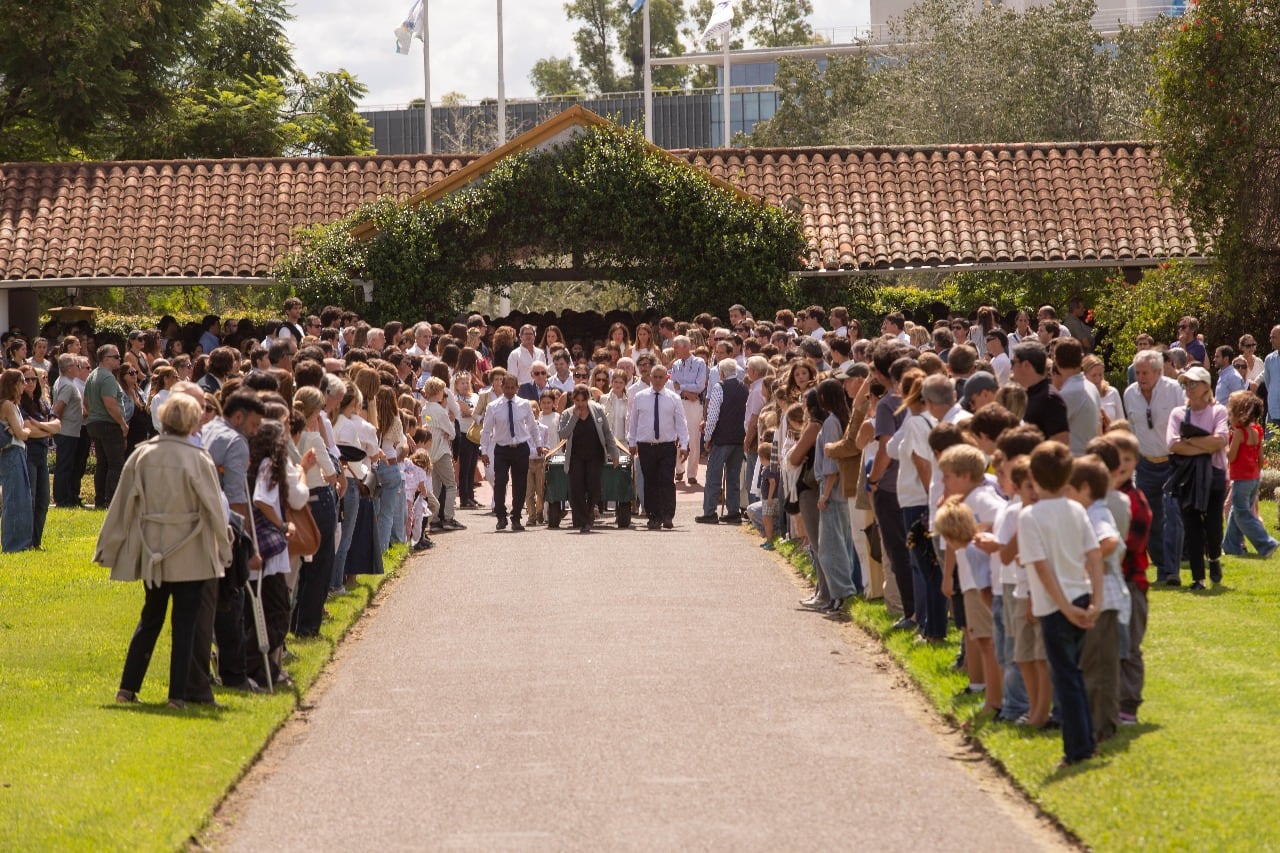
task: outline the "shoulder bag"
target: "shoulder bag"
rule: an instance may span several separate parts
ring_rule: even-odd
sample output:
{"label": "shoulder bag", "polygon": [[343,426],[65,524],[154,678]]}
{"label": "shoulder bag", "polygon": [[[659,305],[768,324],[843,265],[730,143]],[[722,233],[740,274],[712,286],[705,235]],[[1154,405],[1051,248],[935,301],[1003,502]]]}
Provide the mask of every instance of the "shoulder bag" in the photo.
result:
{"label": "shoulder bag", "polygon": [[309,505],[305,505],[300,509],[295,509],[288,504],[285,508],[285,522],[294,524],[294,533],[288,540],[288,549],[290,557],[312,557],[319,551],[321,540],[320,532]]}

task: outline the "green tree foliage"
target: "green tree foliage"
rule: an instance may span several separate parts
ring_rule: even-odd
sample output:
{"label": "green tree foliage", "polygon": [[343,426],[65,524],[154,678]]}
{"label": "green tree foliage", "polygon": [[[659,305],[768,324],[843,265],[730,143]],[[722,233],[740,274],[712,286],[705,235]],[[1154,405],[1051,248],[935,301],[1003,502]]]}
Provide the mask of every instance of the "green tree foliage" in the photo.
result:
{"label": "green tree foliage", "polygon": [[853,114],[867,102],[870,70],[862,56],[830,56],[824,72],[817,62],[783,57],[778,62],[775,83],[787,94],[779,100],[778,109],[773,118],[757,124],[749,138],[750,144],[767,147],[786,147],[839,144],[844,141],[843,133],[832,118]]}
{"label": "green tree foliage", "polygon": [[3,11],[6,24],[0,43],[0,159],[236,157],[290,154],[372,154],[371,129],[354,111],[366,89],[345,71],[323,72],[309,78],[297,68],[284,27],[291,17],[283,0],[191,0],[159,3],[154,0],[62,0],[56,3],[17,3],[18,9]]}
{"label": "green tree foliage", "polygon": [[1230,310],[1242,321],[1263,329],[1280,315],[1280,88],[1280,2],[1274,0],[1194,0],[1180,26],[1169,34],[1159,53],[1156,101],[1150,116],[1176,199],[1188,210],[1199,233],[1215,237],[1215,250],[1224,273]]}
{"label": "green tree foliage", "polygon": [[580,95],[586,91],[588,83],[587,76],[582,69],[578,68],[571,57],[560,58],[556,57],[537,59],[529,75],[529,80],[539,97],[551,97],[565,95]]}
{"label": "green tree foliage", "polygon": [[807,44],[814,41],[814,31],[807,18],[814,13],[811,0],[741,0],[740,4],[742,17],[751,22],[749,34],[754,44],[761,47],[781,47]]}
{"label": "green tree foliage", "polygon": [[0,7],[0,160],[56,159],[85,149],[103,124],[124,124],[146,114],[165,100],[168,71],[188,46],[184,34],[194,31],[214,0],[112,0],[58,0],[51,2],[11,0]]}
{"label": "green tree foliage", "polygon": [[356,112],[357,103],[367,90],[344,69],[308,77],[296,67],[285,27],[291,16],[282,0],[218,0],[191,39],[189,50],[173,70],[172,97],[165,107],[121,132],[114,154],[126,158],[179,158],[271,156],[307,154],[373,154],[371,128]]}
{"label": "green tree foliage", "polygon": [[[1153,73],[1154,46],[1171,24],[1164,18],[1138,28],[1125,28],[1106,46],[1090,24],[1095,8],[1091,0],[1059,0],[1018,13],[998,4],[977,9],[967,0],[922,0],[892,25],[894,43],[833,64],[825,79],[811,63],[788,63],[778,81],[782,90],[778,116],[760,128],[762,144],[891,144],[934,144],[1009,141],[1071,141],[1141,137]],[[850,72],[848,64],[862,63],[861,73]]]}
{"label": "green tree foliage", "polygon": [[[500,162],[481,182],[428,205],[410,208],[385,197],[344,221],[304,232],[299,250],[279,262],[276,275],[294,284],[309,303],[352,304],[357,292],[350,282],[356,278],[375,282],[375,302],[361,311],[380,320],[411,316],[444,316],[467,307],[479,286],[498,292],[529,278],[529,267],[564,266],[569,258],[578,270],[595,270],[599,281],[613,281],[630,291],[638,303],[678,315],[692,315],[708,304],[741,301],[772,311],[794,299],[790,278],[804,246],[799,222],[792,215],[716,187],[704,175],[649,148],[636,133],[613,127],[592,128],[551,151],[523,153]],[[379,232],[365,243],[355,240],[350,227],[361,220],[376,223]]]}
{"label": "green tree foliage", "polygon": [[[680,39],[680,25],[687,18],[682,0],[650,0],[650,29],[651,57],[682,56],[686,51]],[[623,89],[638,90],[643,88],[644,51],[643,44],[643,13],[631,14],[629,0],[621,0],[622,24],[619,40],[621,51],[629,73],[618,81]],[[654,88],[667,89],[681,88],[688,77],[688,68],[683,66],[657,66],[652,69]]]}
{"label": "green tree foliage", "polygon": [[623,11],[615,0],[569,0],[563,5],[568,19],[582,23],[573,36],[579,66],[586,75],[590,86],[596,92],[608,92],[617,91],[617,71],[615,60],[618,44],[618,33],[623,21]]}

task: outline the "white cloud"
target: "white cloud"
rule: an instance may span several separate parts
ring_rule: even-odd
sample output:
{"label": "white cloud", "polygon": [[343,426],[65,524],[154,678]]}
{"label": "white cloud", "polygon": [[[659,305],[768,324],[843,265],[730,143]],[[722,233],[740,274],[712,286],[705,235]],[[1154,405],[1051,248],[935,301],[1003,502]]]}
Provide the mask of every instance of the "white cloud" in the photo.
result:
{"label": "white cloud", "polygon": [[[364,105],[400,105],[423,95],[422,46],[416,39],[410,56],[396,55],[393,31],[411,6],[413,0],[368,0],[362,4],[335,0],[299,0],[292,9],[295,19],[288,27],[298,63],[306,74],[345,68],[370,89]],[[472,100],[497,96],[496,0],[430,0],[429,21],[432,56],[432,99],[437,102],[443,93],[457,90]],[[572,35],[577,26],[566,20],[562,0],[505,0],[504,13],[506,94],[510,98],[534,96],[527,77],[537,58],[568,55],[572,50]],[[814,0],[813,23],[818,29],[866,25],[869,0]]]}

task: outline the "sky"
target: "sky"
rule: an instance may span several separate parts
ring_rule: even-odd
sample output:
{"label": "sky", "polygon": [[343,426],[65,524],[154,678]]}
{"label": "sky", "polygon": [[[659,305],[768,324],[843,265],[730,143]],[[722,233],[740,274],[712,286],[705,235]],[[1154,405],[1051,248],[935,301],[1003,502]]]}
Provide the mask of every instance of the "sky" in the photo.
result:
{"label": "sky", "polygon": [[[291,10],[295,17],[288,28],[299,66],[308,74],[345,68],[369,88],[362,106],[401,106],[424,94],[422,44],[416,40],[409,56],[396,55],[393,32],[411,8],[413,0],[295,0]],[[437,103],[445,92],[459,92],[472,100],[497,96],[497,0],[429,0],[428,22],[432,52],[431,71],[432,100]],[[577,27],[566,19],[562,0],[504,0],[505,80],[507,98],[533,97],[528,75],[535,61],[546,56],[567,56],[572,50],[572,34]],[[814,11],[810,21],[818,31],[836,29],[836,40],[848,41],[852,28],[865,26],[869,18],[869,0],[812,0]]]}

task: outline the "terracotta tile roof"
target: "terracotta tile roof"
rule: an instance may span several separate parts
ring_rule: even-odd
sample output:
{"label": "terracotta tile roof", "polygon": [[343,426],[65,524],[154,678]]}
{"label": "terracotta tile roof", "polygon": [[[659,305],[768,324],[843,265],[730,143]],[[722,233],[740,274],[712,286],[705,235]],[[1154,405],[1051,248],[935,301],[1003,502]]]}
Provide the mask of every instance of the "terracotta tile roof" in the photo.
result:
{"label": "terracotta tile roof", "polygon": [[[794,195],[802,202],[809,270],[873,269],[1013,262],[1137,261],[1202,255],[1188,221],[1159,182],[1159,162],[1150,149],[1134,142],[883,148],[743,149],[673,152],[689,162],[775,205]],[[265,276],[298,227],[337,219],[384,192],[410,197],[473,162],[475,156],[398,157],[32,164],[0,164],[0,280],[111,276]]]}
{"label": "terracotta tile roof", "polygon": [[300,226],[333,221],[386,191],[404,198],[466,166],[475,156],[424,157],[300,158],[134,162],[0,164],[0,280],[110,276],[265,276]]}
{"label": "terracotta tile roof", "polygon": [[807,238],[807,267],[818,270],[867,270],[969,264],[1135,261],[1201,256],[1203,251],[1184,212],[1175,206],[1160,180],[1160,161],[1151,148],[1132,142],[1000,144],[914,147],[714,150],[681,152],[693,163],[776,205],[793,195],[805,204],[801,214]]}

